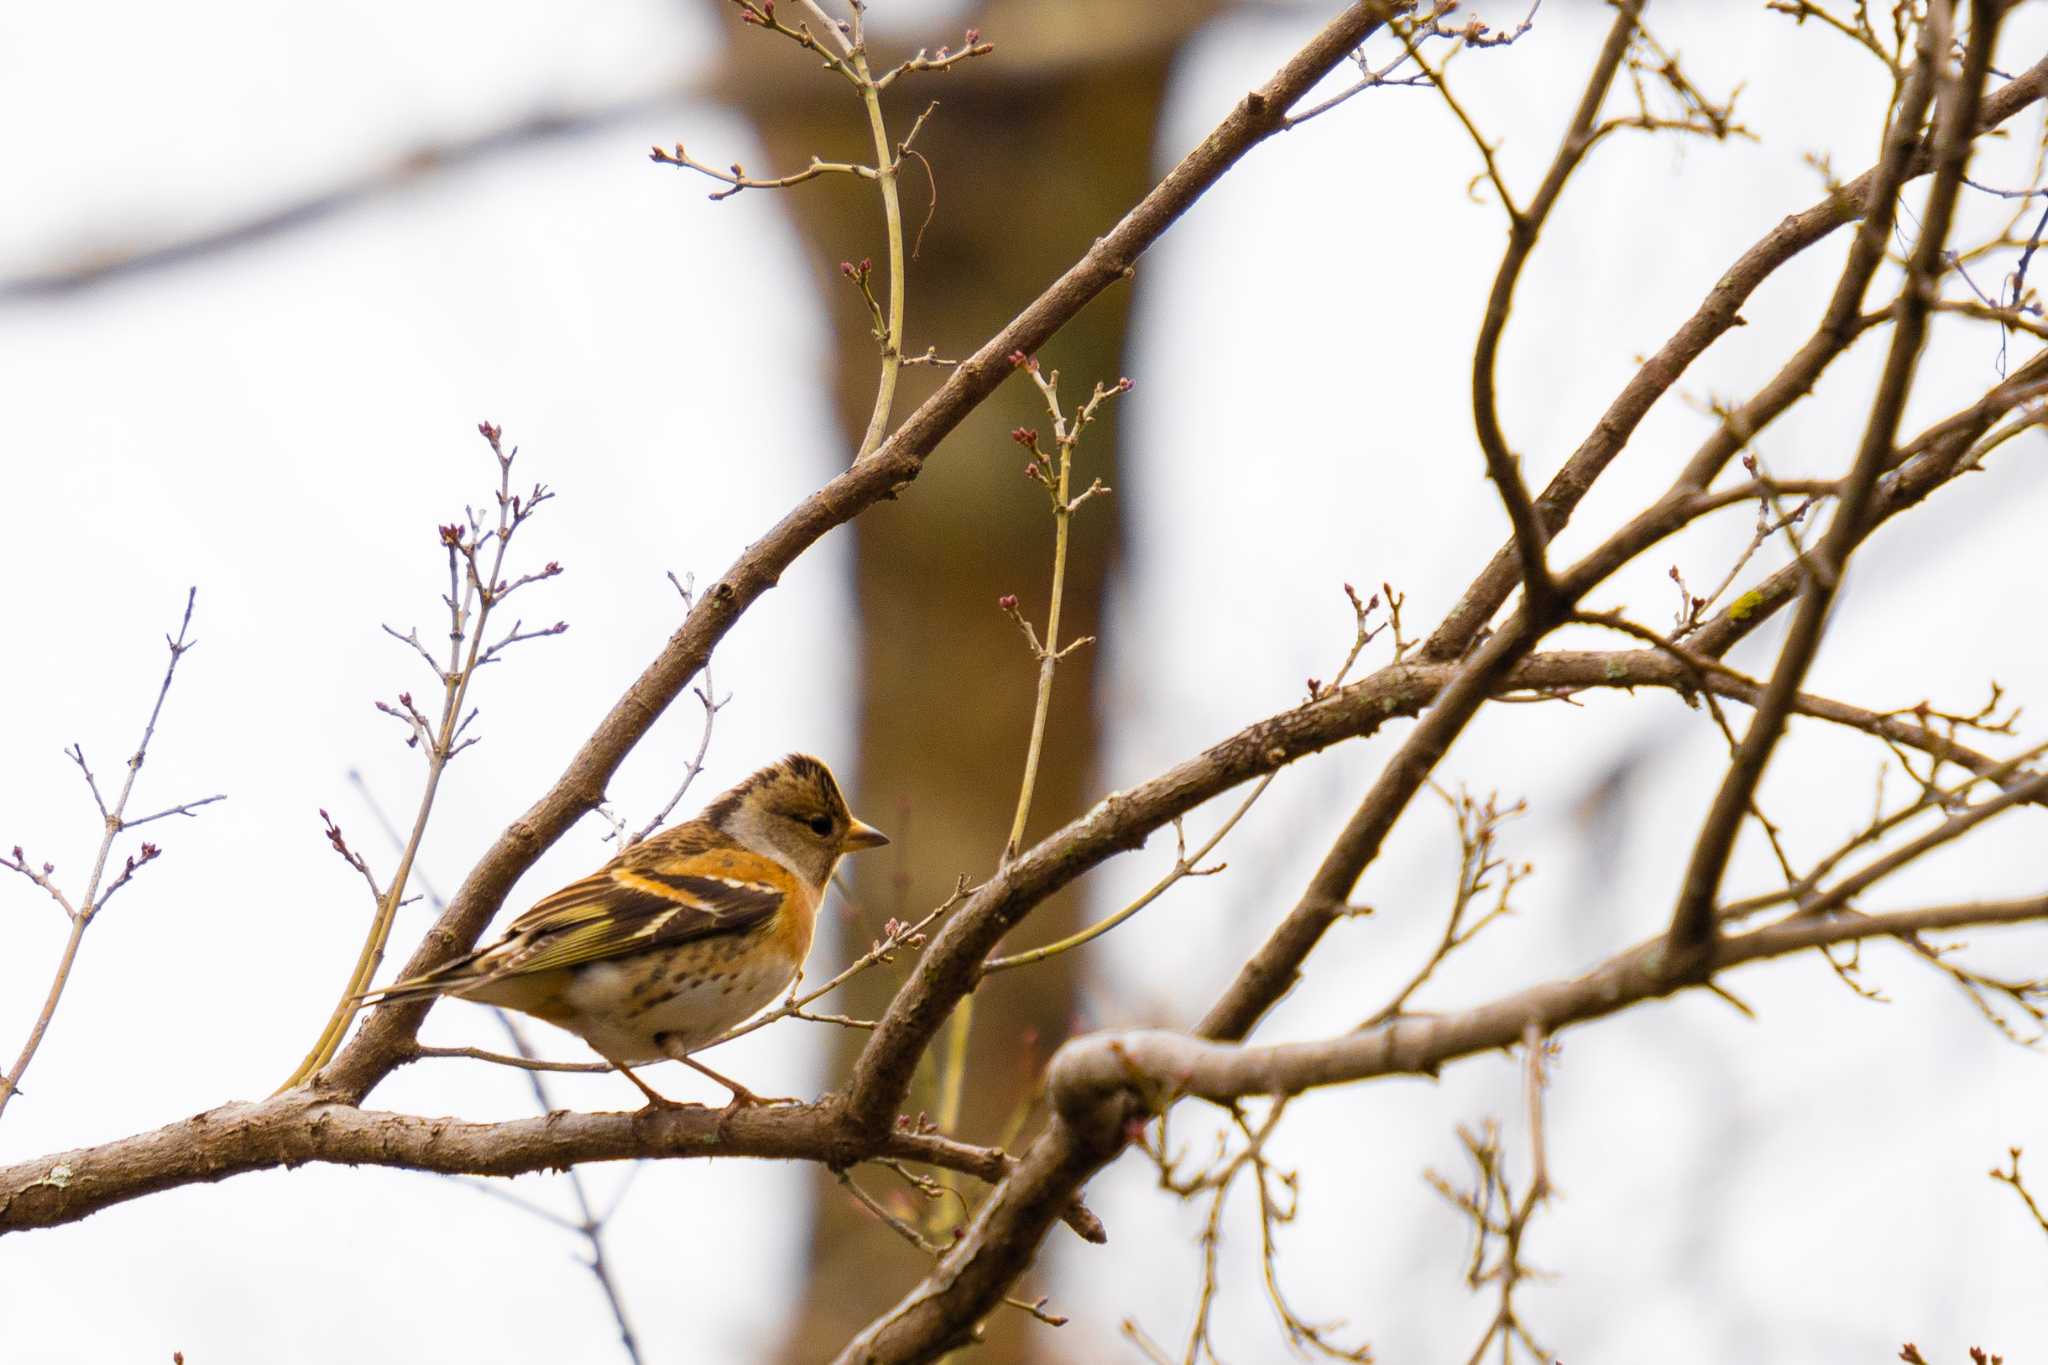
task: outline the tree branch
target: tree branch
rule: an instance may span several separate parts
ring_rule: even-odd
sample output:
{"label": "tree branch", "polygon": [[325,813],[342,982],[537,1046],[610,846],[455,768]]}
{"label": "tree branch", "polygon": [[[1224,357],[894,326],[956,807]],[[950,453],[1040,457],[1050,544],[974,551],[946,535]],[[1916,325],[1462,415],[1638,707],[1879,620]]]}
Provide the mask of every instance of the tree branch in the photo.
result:
{"label": "tree branch", "polygon": [[[1961,76],[1942,90],[1938,118],[1936,175],[1898,305],[1892,345],[1858,454],[1837,498],[1827,536],[1810,560],[1808,581],[1770,683],[1701,828],[1672,913],[1670,967],[1677,972],[1705,975],[1713,970],[1716,921],[1712,906],[1738,831],[1791,711],[1791,702],[1818,651],[1826,620],[1850,558],[1876,522],[1868,514],[1879,476],[1893,450],[1897,429],[1915,374],[1956,201],[1968,159],[2001,11],[1997,0],[1972,0],[1970,44]],[[1921,113],[1951,37],[1940,2],[1930,7],[1921,38],[1920,57],[1902,99],[1886,160],[1903,165],[1917,141]],[[1888,221],[1893,210],[1880,204],[1870,222]]]}
{"label": "tree branch", "polygon": [[284,200],[245,218],[174,239],[94,251],[77,262],[58,265],[0,281],[0,304],[64,297],[81,290],[200,261],[369,206],[384,197],[416,187],[431,176],[547,142],[574,138],[679,105],[703,92],[677,83],[645,95],[576,110],[544,110],[470,138],[423,144],[404,151],[385,164],[300,198]]}
{"label": "tree branch", "polygon": [[[254,1171],[311,1163],[369,1165],[473,1176],[508,1176],[553,1169],[580,1162],[660,1158],[747,1157],[812,1160],[836,1166],[886,1156],[997,1181],[1015,1162],[1003,1152],[904,1129],[892,1132],[870,1150],[854,1150],[821,1106],[744,1109],[729,1114],[698,1106],[634,1113],[552,1113],[528,1119],[487,1123],[358,1109],[301,1090],[253,1103],[234,1102],[136,1136],[0,1167],[0,1234],[75,1222],[106,1207],[167,1189]],[[1101,1224],[1086,1209],[1071,1201],[1065,1213],[1082,1236],[1102,1241]]]}
{"label": "tree branch", "polygon": [[1617,14],[1556,155],[1528,209],[1519,209],[1503,195],[1503,205],[1509,216],[1509,241],[1489,295],[1473,357],[1471,391],[1475,430],[1490,476],[1507,511],[1527,599],[1545,609],[1556,591],[1543,552],[1549,535],[1532,502],[1515,454],[1509,448],[1499,421],[1495,384],[1498,353],[1518,279],[1565,184],[1591,145],[1594,121],[1635,34],[1644,0],[1625,0],[1617,6]]}
{"label": "tree branch", "polygon": [[[1513,1046],[1534,1030],[1540,1037],[1690,988],[1667,971],[1662,936],[1623,951],[1580,977],[1538,985],[1475,1008],[1450,1014],[1403,1018],[1331,1040],[1250,1049],[1163,1031],[1098,1034],[1066,1043],[1048,1067],[1048,1092],[1059,1118],[1030,1148],[931,1273],[835,1358],[835,1365],[932,1359],[962,1340],[1029,1264],[1062,1203],[1122,1149],[1133,1127],[1172,1099],[1191,1094],[1219,1100],[1250,1094],[1285,1094],[1320,1085],[1398,1074],[1434,1076],[1451,1060]],[[1724,943],[1720,965],[1731,966],[1863,938],[2048,919],[2048,896],[2017,901],[1935,907],[1884,914],[1798,920],[1753,931]]]}
{"label": "tree branch", "polygon": [[169,650],[166,669],[137,747],[126,763],[126,776],[111,807],[106,803],[78,744],[69,751],[80,768],[102,818],[101,838],[83,889],[74,905],[51,880],[52,867],[47,863],[38,871],[30,867],[18,845],[4,865],[34,881],[57,900],[70,919],[70,929],[42,1005],[13,1064],[0,1078],[0,1114],[19,1091],[21,1078],[32,1063],[50,1027],[70,979],[85,932],[105,904],[130,880],[137,870],[160,855],[158,845],[144,841],[111,882],[102,887],[116,840],[130,827],[173,813],[191,814],[193,809],[225,798],[213,796],[130,822],[124,816],[152,741],[179,662],[198,642],[187,638],[196,600],[196,587],[189,590],[176,638],[164,637]]}
{"label": "tree branch", "polygon": [[[1548,1033],[1688,988],[1688,983],[1663,975],[1665,951],[1661,937],[1626,949],[1579,978],[1532,987],[1482,1007],[1447,1014],[1402,1016],[1375,1027],[1324,1040],[1257,1047],[1229,1044],[1162,1030],[1096,1034],[1069,1042],[1056,1053],[1048,1069],[1048,1094],[1066,1120],[1085,1130],[1105,1097],[1134,1089],[1161,1104],[1186,1095],[1221,1103],[1257,1095],[1285,1096],[1328,1085],[1397,1074],[1433,1076],[1449,1061],[1517,1043],[1529,1027]],[[2008,901],[1935,906],[1876,914],[1799,917],[1727,939],[1718,966],[1733,966],[1861,939],[2048,919],[2048,895]]]}
{"label": "tree branch", "polygon": [[[1885,188],[1885,168],[1882,162],[1837,189],[1819,203],[1786,218],[1751,246],[1716,283],[1696,310],[1635,373],[1535,502],[1545,528],[1554,537],[1604,470],[1622,451],[1647,413],[1709,346],[1743,322],[1740,311],[1758,287],[1791,259],[1844,226],[1867,216],[1875,203],[1889,203],[1895,191]],[[1421,657],[1437,662],[1456,658],[1466,652],[1519,582],[1519,558],[1512,542],[1498,550],[1428,640]],[[2048,95],[2048,58],[2043,58],[1983,101],[1979,132],[1994,129]],[[1916,148],[1903,177],[1908,180],[1929,173],[1933,150],[1924,143]],[[1747,439],[1754,431],[1733,433]]]}

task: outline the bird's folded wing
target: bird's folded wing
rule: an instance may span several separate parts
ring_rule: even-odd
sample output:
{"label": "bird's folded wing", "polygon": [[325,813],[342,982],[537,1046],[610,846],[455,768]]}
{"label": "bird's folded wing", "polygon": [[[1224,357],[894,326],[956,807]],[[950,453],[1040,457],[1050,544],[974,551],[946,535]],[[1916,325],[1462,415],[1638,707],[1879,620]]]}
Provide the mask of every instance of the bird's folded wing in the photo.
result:
{"label": "bird's folded wing", "polygon": [[794,878],[771,860],[745,855],[697,853],[662,857],[626,857],[542,900],[513,922],[504,948],[479,965],[490,973],[547,971],[712,937],[743,933],[770,920],[794,891]]}

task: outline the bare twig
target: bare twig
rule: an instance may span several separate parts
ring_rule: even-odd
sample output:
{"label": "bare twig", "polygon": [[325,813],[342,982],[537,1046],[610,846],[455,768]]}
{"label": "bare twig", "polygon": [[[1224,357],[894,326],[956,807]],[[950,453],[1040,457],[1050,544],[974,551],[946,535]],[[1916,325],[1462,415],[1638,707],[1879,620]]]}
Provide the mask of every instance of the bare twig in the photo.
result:
{"label": "bare twig", "polygon": [[[1352,85],[1288,118],[1290,129],[1332,111],[1365,91],[1379,87],[1410,88],[1434,85],[1437,73],[1419,64],[1419,48],[1430,39],[1450,40],[1446,60],[1464,50],[1508,47],[1531,30],[1542,0],[1533,0],[1523,20],[1512,28],[1495,30],[1476,18],[1456,27],[1443,21],[1458,8],[1456,0],[1434,0],[1426,13],[1394,18],[1393,27],[1402,41],[1402,50],[1377,68],[1370,63],[1363,47],[1351,55],[1360,76]],[[1415,71],[1399,75],[1412,61],[1418,64]]]}
{"label": "bare twig", "polygon": [[901,160],[931,109],[919,117],[900,144],[892,144],[879,97],[899,77],[916,72],[947,70],[956,63],[994,50],[970,29],[964,49],[954,53],[942,48],[936,58],[922,51],[877,78],[871,69],[862,32],[861,5],[852,5],[850,22],[836,21],[813,0],[795,0],[826,36],[828,48],[804,22],[792,26],[777,16],[774,0],[733,0],[743,23],[763,29],[818,55],[826,67],[849,82],[864,107],[875,157],[874,166],[825,162],[814,156],[806,170],[771,179],[749,178],[737,162],[724,172],[691,159],[679,143],[671,154],[657,147],[651,151],[654,161],[688,167],[728,185],[709,197],[722,200],[749,188],[789,188],[826,174],[842,173],[876,181],[881,191],[888,262],[887,304],[876,308],[876,331],[881,350],[881,366],[871,415],[854,456],[854,464],[872,455],[881,445],[891,419],[901,366],[905,307],[905,243],[899,186]]}
{"label": "bare twig", "polygon": [[973,58],[988,55],[994,51],[993,44],[983,41],[979,29],[968,28],[965,33],[963,45],[955,50],[941,45],[933,55],[921,48],[911,57],[881,75],[874,82],[877,91],[886,89],[898,79],[909,74],[928,72],[942,72]]}
{"label": "bare twig", "polygon": [[[1037,359],[1019,350],[1007,359],[1034,382],[1053,422],[1054,451],[1041,450],[1038,430],[1021,427],[1012,430],[1011,439],[1031,455],[1024,474],[1047,493],[1054,522],[1054,545],[1046,623],[1043,639],[1025,618],[1014,595],[1003,595],[997,605],[1018,624],[1038,664],[1032,721],[1013,819],[998,865],[1007,866],[1020,852],[1033,803],[1057,665],[1066,655],[1092,641],[1087,636],[1062,646],[1060,635],[1071,517],[1090,495],[1106,490],[1097,480],[1078,498],[1071,493],[1072,453],[1101,404],[1133,387],[1128,377],[1109,387],[1096,383],[1088,400],[1068,419],[1060,406],[1057,371],[1043,372]],[[938,1122],[949,1131],[957,1125],[964,1085],[973,1017],[972,994],[961,997],[953,1014],[945,1055],[939,1069]]]}
{"label": "bare twig", "polygon": [[[206,260],[365,208],[387,197],[415,190],[435,176],[553,142],[585,138],[594,132],[640,119],[698,97],[698,92],[676,81],[611,103],[561,110],[544,109],[469,137],[404,148],[386,162],[300,197],[282,200],[239,219],[168,239],[130,244],[99,244],[54,264],[0,281],[0,303],[64,298],[80,291]],[[100,210],[100,221],[111,221],[122,215]]]}
{"label": "bare twig", "polygon": [[[1367,1019],[1362,1027],[1371,1027],[1402,1015],[1407,1002],[1445,960],[1493,923],[1512,912],[1510,898],[1516,886],[1531,872],[1527,864],[1511,864],[1495,854],[1500,825],[1525,813],[1522,801],[1503,808],[1495,795],[1480,803],[1463,791],[1454,797],[1432,783],[1432,787],[1451,811],[1460,842],[1460,863],[1455,890],[1443,933],[1430,957],[1380,1010]],[[1473,920],[1467,917],[1478,895],[1492,888],[1496,873],[1501,877],[1494,903]]]}
{"label": "bare twig", "polygon": [[126,813],[179,662],[198,643],[188,637],[197,592],[190,588],[176,637],[165,636],[169,654],[162,681],[136,748],[126,763],[126,775],[112,804],[105,802],[79,744],[66,751],[80,769],[102,819],[102,835],[83,887],[75,903],[54,883],[51,863],[32,868],[19,845],[1,865],[19,872],[51,895],[66,912],[71,925],[44,1001],[13,1064],[0,1079],[0,1114],[20,1089],[20,1082],[46,1037],[73,971],[84,934],[101,909],[145,865],[161,855],[159,845],[143,841],[135,853],[126,856],[119,871],[103,886],[116,841],[130,828],[172,814],[191,814],[200,807],[226,798],[217,795],[182,804],[135,821],[128,821]]}
{"label": "bare twig", "polygon": [[782,176],[763,178],[748,176],[742,164],[734,162],[725,170],[698,161],[687,154],[683,144],[678,141],[671,150],[651,147],[649,159],[657,163],[684,167],[725,184],[729,188],[711,192],[708,197],[714,201],[728,199],[748,189],[778,189],[791,188],[825,175],[844,174],[871,180],[880,178],[875,168],[863,164],[830,162],[814,157],[805,169]]}
{"label": "bare twig", "polygon": [[[641,842],[665,822],[693,785],[703,768],[717,714],[732,699],[730,694],[723,700],[717,700],[708,656],[703,665],[694,691],[704,711],[704,719],[696,752],[687,765],[681,783],[665,805],[628,840],[628,844]],[[672,571],[668,576],[682,600],[686,616],[696,605],[694,575],[678,581]]]}
{"label": "bare twig", "polygon": [[1057,662],[1089,640],[1083,639],[1061,646],[1060,634],[1070,522],[1076,508],[1097,492],[1108,491],[1097,482],[1077,498],[1071,492],[1072,454],[1099,407],[1107,400],[1130,391],[1133,382],[1127,377],[1108,387],[1098,384],[1070,420],[1063,414],[1057,390],[1058,371],[1043,372],[1036,358],[1017,352],[1009,359],[1035,383],[1053,421],[1054,450],[1042,451],[1037,430],[1019,427],[1011,433],[1012,439],[1032,456],[1025,475],[1047,492],[1054,521],[1054,548],[1049,601],[1043,642],[1021,613],[1015,596],[1004,596],[997,605],[1017,621],[1034,653],[1038,667],[1032,724],[1015,812],[1002,857],[1004,864],[1014,859],[1022,846],[1034,794]]}
{"label": "bare twig", "polygon": [[1498,1306],[1484,1333],[1468,1359],[1476,1365],[1497,1340],[1503,1365],[1512,1363],[1514,1347],[1519,1344],[1538,1365],[1547,1365],[1551,1357],[1533,1338],[1517,1310],[1514,1294],[1522,1282],[1538,1275],[1522,1260],[1522,1242],[1530,1220],[1547,1193],[1540,1173],[1533,1176],[1527,1189],[1518,1196],[1508,1173],[1498,1125],[1489,1120],[1476,1131],[1462,1126],[1457,1133],[1474,1170],[1474,1186],[1462,1189],[1434,1170],[1424,1173],[1428,1184],[1463,1213],[1475,1229],[1474,1249],[1466,1274],[1467,1286],[1476,1292],[1490,1283],[1498,1286]]}
{"label": "bare twig", "polygon": [[[838,1182],[861,1207],[910,1244],[929,1256],[935,1257],[943,1253],[944,1247],[924,1236],[914,1225],[893,1213],[860,1186],[849,1171],[839,1170],[833,1173]],[[1046,1311],[1047,1298],[1042,1296],[1035,1301],[1027,1301],[1006,1295],[1005,1304],[1025,1312],[1047,1325],[1056,1327],[1066,1325],[1068,1317]]]}
{"label": "bare twig", "polygon": [[1116,911],[1081,930],[1055,942],[1010,955],[989,959],[984,965],[983,972],[991,974],[1033,964],[1080,947],[1104,935],[1145,909],[1174,884],[1186,877],[1212,875],[1224,870],[1225,863],[1206,868],[1200,864],[1225,838],[1271,784],[1277,773],[1270,773],[1260,779],[1204,843],[1190,855],[1179,818],[1175,818],[1176,854],[1174,865],[1145,892]]}
{"label": "bare twig", "polygon": [[[439,722],[431,724],[406,693],[399,694],[403,713],[380,707],[407,720],[415,741],[423,742],[427,768],[412,826],[389,883],[376,897],[376,912],[344,991],[308,1054],[279,1089],[284,1090],[306,1083],[333,1059],[378,969],[448,763],[475,739],[462,736],[476,713],[464,710],[470,685],[487,656],[485,636],[493,609],[525,584],[560,574],[560,565],[550,561],[542,570],[507,582],[503,576],[509,546],[516,531],[553,494],[539,484],[526,494],[513,493],[510,474],[517,451],[503,448],[500,429],[487,422],[477,428],[491,448],[498,470],[495,524],[486,530],[482,515],[470,509],[467,528],[455,523],[439,527],[439,540],[446,554],[449,583],[444,599],[449,615],[447,663],[439,671],[444,688]],[[516,640],[517,628],[488,651],[493,653]],[[348,856],[330,822],[330,839]],[[536,634],[553,635],[567,628],[561,624]],[[416,634],[403,639],[418,648]]]}
{"label": "bare twig", "polygon": [[2023,1203],[2035,1222],[2044,1234],[2048,1234],[2048,1215],[2025,1185],[2018,1165],[2024,1152],[2020,1147],[2009,1148],[2009,1162],[2005,1171],[1994,1167],[1988,1172],[1991,1178],[2009,1186]]}
{"label": "bare twig", "polygon": [[854,1023],[839,1016],[817,1016],[804,1013],[806,1007],[877,964],[894,962],[893,954],[900,948],[921,949],[927,940],[929,930],[940,918],[963,902],[975,891],[962,876],[950,897],[913,924],[892,919],[885,923],[882,937],[843,970],[810,992],[799,995],[795,991],[801,980],[793,982],[790,997],[781,1005],[733,1027],[695,1051],[701,1051],[752,1032],[782,1018],[793,1016],[837,1023]]}
{"label": "bare twig", "polygon": [[534,1072],[593,1074],[612,1074],[618,1069],[608,1062],[562,1062],[524,1055],[511,1055],[471,1046],[442,1046],[416,1045],[411,1053],[412,1058],[423,1059],[455,1058],[474,1060]]}

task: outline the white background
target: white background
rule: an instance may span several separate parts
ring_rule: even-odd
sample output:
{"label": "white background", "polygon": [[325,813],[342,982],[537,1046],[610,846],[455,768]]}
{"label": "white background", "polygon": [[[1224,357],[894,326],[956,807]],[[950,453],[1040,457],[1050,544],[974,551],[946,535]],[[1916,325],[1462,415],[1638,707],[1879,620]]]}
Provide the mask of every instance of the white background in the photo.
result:
{"label": "white background", "polygon": [[[418,762],[370,701],[432,684],[378,623],[435,627],[442,523],[491,487],[477,420],[495,420],[559,497],[522,537],[569,572],[516,601],[527,617],[573,623],[479,680],[483,742],[451,770],[421,867],[443,890],[539,790],[676,623],[666,569],[710,575],[843,460],[820,387],[828,327],[771,195],[718,204],[644,151],[683,138],[721,160],[762,161],[739,119],[681,98],[662,111],[482,162],[234,254],[51,300],[0,303],[1,848],[19,843],[75,887],[97,832],[65,745],[77,740],[111,782],[138,734],[187,585],[200,587],[195,629],[135,809],[226,791],[228,802],[151,832],[168,850],[95,925],[45,1048],[0,1126],[0,1161],[120,1136],[274,1087],[318,1031],[362,936],[366,897],[320,838],[319,807],[390,865],[348,771],[408,813]],[[1139,272],[1124,488],[1131,549],[1108,630],[1106,790],[1138,781],[1327,677],[1351,634],[1339,583],[1393,581],[1426,626],[1503,536],[1464,398],[1471,337],[1503,237],[1499,210],[1464,195],[1476,159],[1426,91],[1384,90],[1260,149],[1170,233]],[[1569,1035],[1552,1096],[1550,1164],[1563,1196],[1539,1219],[1529,1257],[1562,1277],[1524,1305],[1564,1360],[1887,1359],[1910,1337],[1938,1361],[1977,1341],[2020,1357],[2048,1342],[2048,1243],[1986,1171],[2013,1143],[2048,1148],[2041,1059],[1999,1039],[1940,977],[1882,946],[1865,955],[1891,1006],[1856,1000],[1812,959],[1746,970],[1729,982],[1760,1018],[1693,997]],[[0,117],[10,161],[0,274],[201,230],[544,108],[610,104],[709,72],[734,27],[708,5],[160,6],[103,3],[0,11]],[[384,1171],[308,1168],[177,1190],[0,1244],[0,1360],[29,1362],[605,1359],[613,1329],[569,1238],[451,1181]],[[1762,144],[1615,140],[1575,179],[1526,275],[1501,364],[1504,424],[1540,482],[1742,248],[1821,191],[1803,152],[1854,175],[1873,159],[1882,84],[1845,42],[1746,5],[1669,5],[1655,24],[1709,92],[1747,83],[1738,109]],[[1507,850],[1537,866],[1520,911],[1417,1001],[1445,1009],[1582,967],[1660,924],[1724,752],[1704,717],[1651,694],[1486,712],[1439,775],[1531,803]],[[1460,1175],[1454,1125],[1499,1114],[1524,1172],[1516,1065],[1500,1057],[1300,1101],[1276,1152],[1307,1171],[1286,1269],[1305,1313],[1348,1318],[1390,1361],[1462,1358],[1491,1309],[1463,1289],[1464,1226],[1420,1181],[1425,1165]],[[1859,705],[1975,707],[1992,675],[2024,702],[2047,696],[2037,435],[1871,545],[1811,681]],[[798,1289],[807,1172],[741,1162],[649,1168],[615,1223],[617,1274],[651,1361],[748,1360],[764,1355]],[[1288,772],[1227,845],[1228,875],[1187,884],[1098,949],[1085,1023],[1188,1023],[1287,903],[1402,729]],[[700,796],[790,748],[848,754],[851,603],[842,533],[807,554],[717,652],[723,712]],[[1177,1342],[1194,1300],[1197,1222],[1128,1157],[1092,1190],[1115,1240],[1096,1250],[1057,1232],[1042,1263],[1071,1359],[1122,1359],[1121,1317]],[[1315,1037],[1367,1015],[1434,940],[1454,865],[1448,818],[1424,800],[1359,891],[1380,914],[1339,927],[1262,1037]],[[1538,179],[1608,20],[1603,8],[1554,3],[1517,48],[1460,60],[1461,88],[1524,198]],[[1296,47],[1317,16],[1279,8],[1214,24],[1179,67],[1156,156],[1166,166]],[[1876,746],[1797,723],[1763,794],[1808,859],[1867,818]],[[1745,395],[1797,345],[1840,265],[1841,233],[1779,273],[1683,384],[1692,397]],[[1866,341],[1760,443],[1777,473],[1827,473],[1847,461],[1882,344]],[[1898,904],[2040,891],[2039,811],[2023,811],[1886,893]],[[1711,425],[1676,394],[1660,405],[1560,544],[1582,550],[1664,482]],[[38,1007],[66,926],[33,886],[0,882],[0,1044],[10,1057]],[[1649,554],[1593,602],[1668,621],[1671,563],[1710,584],[1750,531],[1743,512]],[[528,1112],[521,1077],[441,1062],[401,1071],[375,1104],[484,1119]],[[1996,336],[1942,325],[1906,423],[1913,430],[1994,382]],[[1231,1219],[1220,1330],[1234,1360],[1278,1358],[1244,1206]],[[817,1036],[787,1024],[734,1044],[721,1063],[776,1090],[822,1088]],[[657,805],[697,739],[693,708],[677,706],[610,790],[629,817]],[[540,862],[508,910],[605,856],[592,820]],[[1160,841],[1089,884],[1105,910],[1164,868]],[[2043,970],[2041,933],[1972,935],[2009,972]],[[451,1004],[429,1020],[429,1040],[495,1042],[480,1011]],[[2019,185],[2038,113],[1976,175]],[[2042,46],[2038,12],[2014,21],[2000,65],[2022,68]],[[572,1104],[627,1105],[623,1081],[563,1083]],[[1731,884],[1763,888],[1770,870],[1746,840]],[[1213,1121],[1191,1108],[1176,1131],[1199,1150]],[[1766,670],[1769,638],[1734,659]],[[552,1177],[514,1188],[556,1202]]]}

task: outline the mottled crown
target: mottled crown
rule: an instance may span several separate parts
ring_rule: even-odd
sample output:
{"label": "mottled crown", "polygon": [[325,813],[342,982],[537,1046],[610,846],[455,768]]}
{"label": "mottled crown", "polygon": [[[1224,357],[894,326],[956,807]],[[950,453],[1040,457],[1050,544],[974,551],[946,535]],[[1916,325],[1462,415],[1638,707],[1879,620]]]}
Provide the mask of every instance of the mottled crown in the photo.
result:
{"label": "mottled crown", "polygon": [[813,806],[832,816],[842,827],[850,817],[846,801],[830,769],[820,760],[808,754],[793,753],[745,778],[717,798],[704,809],[701,818],[722,828],[727,826],[734,814],[749,797],[757,794],[772,795],[779,798],[777,804],[796,804]]}

